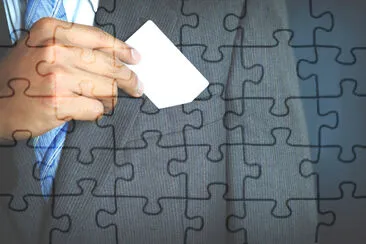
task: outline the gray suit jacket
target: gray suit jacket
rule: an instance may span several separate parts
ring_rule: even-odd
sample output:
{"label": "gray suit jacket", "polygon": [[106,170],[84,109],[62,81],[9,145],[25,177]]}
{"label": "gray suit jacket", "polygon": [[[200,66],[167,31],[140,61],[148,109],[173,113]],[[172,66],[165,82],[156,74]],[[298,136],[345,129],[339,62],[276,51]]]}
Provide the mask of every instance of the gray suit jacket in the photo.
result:
{"label": "gray suit jacket", "polygon": [[[251,1],[239,0],[222,1],[216,0],[182,1],[178,0],[138,1],[101,0],[94,24],[124,41],[148,19],[152,19],[210,82],[210,86],[191,103],[159,110],[146,98],[133,98],[120,91],[118,105],[112,113],[95,122],[73,121],[70,126],[54,183],[54,188],[49,200],[45,201],[41,194],[39,173],[34,163],[36,159],[30,141],[20,141],[0,146],[0,243],[252,243],[315,243],[318,228],[315,185],[311,178],[302,177],[299,165],[310,157],[306,126],[298,90],[295,61],[291,50],[284,40],[289,40],[291,34],[285,31],[272,34],[275,30],[287,27],[286,5],[282,0]],[[3,58],[6,54],[6,23],[2,19],[1,28]]]}

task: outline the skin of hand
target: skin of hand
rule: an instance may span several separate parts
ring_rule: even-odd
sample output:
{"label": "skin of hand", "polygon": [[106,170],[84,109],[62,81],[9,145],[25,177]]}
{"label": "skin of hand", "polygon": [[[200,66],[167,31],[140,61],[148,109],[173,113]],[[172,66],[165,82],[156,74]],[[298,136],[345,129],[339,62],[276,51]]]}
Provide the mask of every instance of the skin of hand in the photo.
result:
{"label": "skin of hand", "polygon": [[13,140],[15,131],[17,140],[38,136],[73,119],[78,120],[92,121],[101,117],[103,113],[112,109],[117,103],[118,88],[122,89],[129,95],[135,97],[142,97],[143,85],[138,79],[137,75],[126,66],[126,64],[137,64],[141,58],[138,51],[98,28],[66,22],[51,18],[42,18],[34,24],[28,34],[17,43],[0,63],[0,138],[4,140]]}

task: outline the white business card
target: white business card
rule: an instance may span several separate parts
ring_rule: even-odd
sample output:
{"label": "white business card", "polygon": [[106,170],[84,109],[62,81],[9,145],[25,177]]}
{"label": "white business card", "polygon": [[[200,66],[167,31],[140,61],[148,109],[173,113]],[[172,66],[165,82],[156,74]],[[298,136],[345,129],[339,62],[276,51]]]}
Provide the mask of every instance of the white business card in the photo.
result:
{"label": "white business card", "polygon": [[181,52],[153,22],[149,20],[141,27],[125,42],[137,50],[141,55],[141,59],[138,65],[127,65],[130,69],[136,73],[144,85],[144,94],[160,109],[192,102],[209,84],[207,80]]}

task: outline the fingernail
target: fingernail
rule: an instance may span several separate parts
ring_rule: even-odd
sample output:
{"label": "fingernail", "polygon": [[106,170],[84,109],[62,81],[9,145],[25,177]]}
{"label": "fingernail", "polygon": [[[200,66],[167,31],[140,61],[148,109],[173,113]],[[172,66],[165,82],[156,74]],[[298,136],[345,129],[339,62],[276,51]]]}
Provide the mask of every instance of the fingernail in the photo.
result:
{"label": "fingernail", "polygon": [[140,61],[141,57],[140,53],[135,49],[131,47],[131,54],[132,58],[136,61]]}
{"label": "fingernail", "polygon": [[138,79],[137,94],[138,96],[142,96],[144,91],[144,86],[140,79]]}

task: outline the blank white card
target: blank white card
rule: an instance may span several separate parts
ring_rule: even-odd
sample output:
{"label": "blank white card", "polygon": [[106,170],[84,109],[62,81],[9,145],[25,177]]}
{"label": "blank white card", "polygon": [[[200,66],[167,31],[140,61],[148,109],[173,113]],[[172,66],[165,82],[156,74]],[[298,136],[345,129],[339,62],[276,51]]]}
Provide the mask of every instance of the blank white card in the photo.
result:
{"label": "blank white card", "polygon": [[125,42],[137,50],[141,55],[140,63],[136,65],[127,65],[130,69],[136,73],[144,85],[144,94],[160,109],[192,102],[209,84],[207,80],[166,36],[150,19],[141,27]]}

